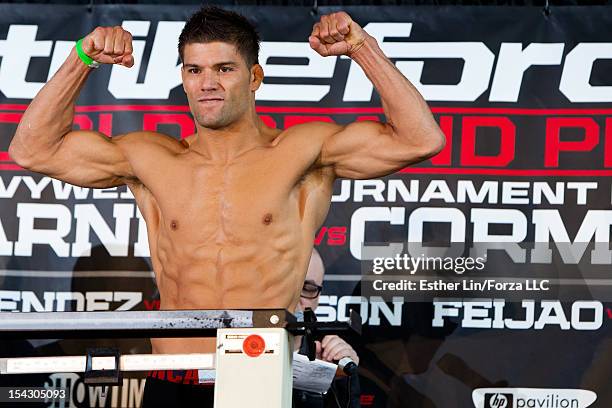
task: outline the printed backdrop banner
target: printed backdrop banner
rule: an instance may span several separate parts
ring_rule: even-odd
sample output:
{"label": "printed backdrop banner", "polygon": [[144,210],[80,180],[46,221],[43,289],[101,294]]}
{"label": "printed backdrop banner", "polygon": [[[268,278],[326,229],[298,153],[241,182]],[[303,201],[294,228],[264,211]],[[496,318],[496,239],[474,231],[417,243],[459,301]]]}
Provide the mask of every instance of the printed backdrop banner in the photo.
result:
{"label": "printed backdrop banner", "polygon": [[[551,15],[530,7],[351,7],[344,9],[378,41],[385,53],[425,97],[448,140],[445,149],[433,159],[377,180],[337,180],[328,217],[314,239],[326,265],[325,285],[317,313],[321,321],[343,320],[353,308],[361,314],[365,333],[354,345],[361,358],[362,407],[612,407],[612,368],[610,263],[612,137],[612,9],[608,7],[553,8]],[[6,150],[27,104],[64,62],[75,41],[99,26],[121,25],[133,34],[135,67],[103,66],[91,74],[76,106],[75,128],[99,130],[109,136],[142,129],[161,131],[180,139],[195,131],[181,82],[177,37],[195,6],[104,5],[96,7],[0,4],[0,222],[0,311],[153,310],[160,306],[150,263],[145,224],[127,187],[100,190],[82,188],[26,171],[12,162]],[[318,16],[309,8],[285,7],[236,7],[257,25],[262,38],[260,61],[267,79],[256,95],[258,112],[268,125],[283,128],[314,120],[345,124],[363,120],[385,120],[380,98],[359,66],[346,57],[321,57],[309,48],[307,39]],[[506,277],[546,277],[564,289],[582,279],[591,283],[591,288],[566,297],[558,291],[506,300],[486,295],[415,302],[399,295],[386,299],[364,290],[361,280],[366,247],[406,243],[460,242],[462,255],[487,254],[486,266]],[[70,388],[70,399],[56,406],[140,406],[143,378],[131,377],[105,395],[100,388],[87,388],[77,374],[55,374],[29,378],[31,384]],[[126,352],[149,352],[148,341],[103,341],[34,340],[3,342],[2,355],[41,355],[78,354],[91,345],[116,345]],[[475,243],[492,245],[482,253],[475,250]],[[338,10],[319,8],[319,14]]]}

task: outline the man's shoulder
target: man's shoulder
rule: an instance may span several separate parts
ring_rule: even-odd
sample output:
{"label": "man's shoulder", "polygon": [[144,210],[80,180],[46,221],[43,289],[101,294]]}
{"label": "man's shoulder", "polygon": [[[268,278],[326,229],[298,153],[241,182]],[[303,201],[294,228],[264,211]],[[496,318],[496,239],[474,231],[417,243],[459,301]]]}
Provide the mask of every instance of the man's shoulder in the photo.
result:
{"label": "man's shoulder", "polygon": [[[286,129],[278,135],[274,143],[286,157],[291,157],[291,165],[300,168],[303,173],[302,180],[318,180],[317,183],[325,180],[331,184],[335,178],[332,167],[323,166],[320,161],[321,153],[324,148],[325,142],[334,134],[340,130],[343,126],[337,124],[319,121],[313,121],[294,125]],[[302,185],[315,185],[312,183],[306,183]]]}
{"label": "man's shoulder", "polygon": [[142,149],[148,151],[152,149],[160,151],[165,151],[169,153],[178,153],[186,149],[186,144],[168,135],[162,133],[150,131],[136,131],[120,135],[112,138],[114,143],[115,143],[123,149],[129,151],[136,149]]}
{"label": "man's shoulder", "polygon": [[338,124],[334,122],[330,122],[317,120],[315,121],[311,121],[295,124],[289,127],[283,131],[284,134],[299,135],[303,136],[307,135],[314,136],[326,136],[332,134],[341,130],[343,126]]}
{"label": "man's shoulder", "polygon": [[301,123],[293,125],[283,130],[278,137],[279,142],[287,142],[301,144],[320,145],[331,136],[341,130],[343,126],[332,122],[314,121],[308,121],[310,122]]}

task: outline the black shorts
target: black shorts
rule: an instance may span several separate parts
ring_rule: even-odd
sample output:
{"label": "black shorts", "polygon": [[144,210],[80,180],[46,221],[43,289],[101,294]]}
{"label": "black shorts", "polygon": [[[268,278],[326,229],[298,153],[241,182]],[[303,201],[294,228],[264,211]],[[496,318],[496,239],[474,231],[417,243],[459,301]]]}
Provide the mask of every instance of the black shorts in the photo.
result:
{"label": "black shorts", "polygon": [[[189,408],[193,407],[204,408],[213,408],[214,404],[214,384],[198,384],[197,377],[197,370],[174,370],[172,371],[153,371],[149,373],[146,380],[141,408],[163,408],[174,407]],[[324,408],[324,397],[320,394],[311,393],[294,389],[292,408]]]}
{"label": "black shorts", "polygon": [[[182,380],[188,376],[183,373],[190,370],[182,371],[175,371],[170,372],[174,375],[170,377],[173,381],[168,380],[169,377],[158,375],[164,371],[153,372],[148,375],[146,380],[143,397],[142,408],[151,408],[158,407],[162,408],[175,407],[184,407],[213,408],[214,402],[214,386],[211,384],[198,384],[197,381]],[[195,377],[197,380],[197,373]]]}

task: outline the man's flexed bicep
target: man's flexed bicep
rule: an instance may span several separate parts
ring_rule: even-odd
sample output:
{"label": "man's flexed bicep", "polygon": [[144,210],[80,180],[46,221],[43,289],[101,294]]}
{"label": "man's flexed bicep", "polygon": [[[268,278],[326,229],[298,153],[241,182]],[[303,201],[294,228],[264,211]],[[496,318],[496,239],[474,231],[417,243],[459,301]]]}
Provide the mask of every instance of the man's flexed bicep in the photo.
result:
{"label": "man's flexed bicep", "polygon": [[385,55],[375,39],[366,32],[344,11],[322,16],[319,22],[314,25],[309,41],[311,48],[324,57],[335,55],[347,55],[359,65],[375,87],[380,96],[386,120],[385,124],[370,122],[359,122],[347,126],[326,139],[321,155],[322,163],[334,165],[338,177],[363,178],[379,177],[393,172],[413,163],[424,160],[438,153],[444,147],[445,137],[435,121],[427,104],[418,91]]}
{"label": "man's flexed bicep", "polygon": [[133,172],[127,156],[130,141],[135,135],[126,135],[110,138],[98,132],[90,131],[72,131],[66,135],[47,153],[45,158],[40,158],[26,166],[29,170],[47,175],[54,178],[79,186],[95,188],[107,188],[125,184],[126,180],[135,180],[136,176]]}
{"label": "man's flexed bicep", "polygon": [[436,128],[432,128],[429,142],[426,134],[427,130],[420,130],[418,137],[411,138],[404,135],[398,135],[391,125],[372,121],[354,122],[354,123],[331,130],[322,145],[320,163],[324,166],[332,166],[337,177],[357,179],[375,178],[391,174],[409,165],[428,159],[438,152],[440,147],[435,147],[440,138]]}
{"label": "man's flexed bicep", "polygon": [[45,174],[76,184],[93,187],[108,187],[123,184],[122,180],[130,176],[126,160],[119,147],[119,139],[109,139],[97,132],[87,131],[72,131],[76,100],[89,75],[100,64],[117,64],[128,68],[133,66],[134,62],[132,54],[132,35],[119,26],[114,27],[98,27],[76,43],[67,58],[51,79],[47,82],[32,101],[24,113],[9,147],[9,155],[19,165],[27,169]]}

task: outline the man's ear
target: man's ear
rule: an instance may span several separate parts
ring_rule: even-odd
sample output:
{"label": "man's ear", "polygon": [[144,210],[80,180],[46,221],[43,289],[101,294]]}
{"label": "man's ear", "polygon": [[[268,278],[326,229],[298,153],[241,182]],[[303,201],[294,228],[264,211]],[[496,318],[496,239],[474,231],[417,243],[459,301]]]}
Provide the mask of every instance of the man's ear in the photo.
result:
{"label": "man's ear", "polygon": [[260,86],[263,81],[264,75],[263,68],[258,64],[254,64],[251,69],[251,91],[256,91]]}

